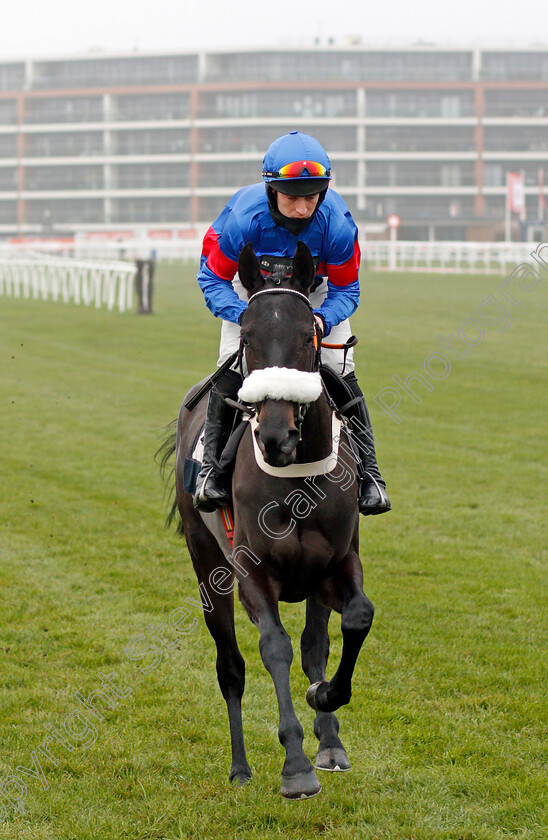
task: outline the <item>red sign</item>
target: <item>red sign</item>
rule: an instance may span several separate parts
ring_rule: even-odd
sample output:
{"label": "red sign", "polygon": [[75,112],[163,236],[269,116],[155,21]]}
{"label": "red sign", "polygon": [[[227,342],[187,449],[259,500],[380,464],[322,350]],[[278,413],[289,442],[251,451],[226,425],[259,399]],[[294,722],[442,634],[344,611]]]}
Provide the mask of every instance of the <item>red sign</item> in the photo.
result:
{"label": "red sign", "polygon": [[154,240],[171,240],[174,233],[170,230],[166,230],[152,229],[147,232],[148,238]]}
{"label": "red sign", "polygon": [[387,220],[387,224],[390,229],[396,229],[400,226],[401,220],[399,216],[395,214],[392,214],[388,216]]}
{"label": "red sign", "polygon": [[126,231],[87,231],[85,237],[87,241],[104,241],[115,240],[119,241],[127,239],[132,239],[134,235],[130,229]]}
{"label": "red sign", "polygon": [[9,239],[10,244],[38,244],[65,245],[74,245],[74,237],[51,237],[29,236],[19,236],[17,237],[13,237]]}

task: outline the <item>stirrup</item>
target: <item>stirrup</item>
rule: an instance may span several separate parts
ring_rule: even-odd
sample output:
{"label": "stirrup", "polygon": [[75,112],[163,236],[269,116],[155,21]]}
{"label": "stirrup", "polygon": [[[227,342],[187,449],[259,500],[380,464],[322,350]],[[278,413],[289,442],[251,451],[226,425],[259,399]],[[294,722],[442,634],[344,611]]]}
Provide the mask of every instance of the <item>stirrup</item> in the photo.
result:
{"label": "stirrup", "polygon": [[210,467],[201,483],[199,491],[193,497],[193,508],[203,512],[212,512],[224,506],[230,502],[228,494],[220,489],[218,492],[218,498],[212,498],[206,495],[205,491],[208,482],[214,473],[214,466]]}
{"label": "stirrup", "polygon": [[[362,479],[360,491],[360,497],[358,501],[360,513],[364,515],[378,515],[387,512],[391,510],[391,504],[385,489],[373,475],[366,470]],[[362,504],[364,482],[368,484],[373,484],[378,492],[379,500],[375,505],[368,505]]]}

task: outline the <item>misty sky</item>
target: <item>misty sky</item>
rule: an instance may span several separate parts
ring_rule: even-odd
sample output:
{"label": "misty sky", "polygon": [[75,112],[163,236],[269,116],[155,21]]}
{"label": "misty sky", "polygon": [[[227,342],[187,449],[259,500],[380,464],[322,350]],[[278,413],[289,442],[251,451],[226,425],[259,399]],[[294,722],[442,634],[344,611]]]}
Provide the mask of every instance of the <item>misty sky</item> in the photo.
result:
{"label": "misty sky", "polygon": [[258,0],[155,0],[95,0],[81,3],[74,0],[57,0],[52,4],[30,0],[16,0],[7,7],[0,33],[0,59],[81,54],[97,48],[104,51],[155,50],[252,46],[311,45],[317,37],[324,43],[331,37],[340,42],[348,35],[361,36],[364,44],[406,44],[423,41],[462,46],[475,45],[548,45],[548,3],[544,0],[474,0],[392,0],[370,3],[359,0],[274,0],[267,4]]}

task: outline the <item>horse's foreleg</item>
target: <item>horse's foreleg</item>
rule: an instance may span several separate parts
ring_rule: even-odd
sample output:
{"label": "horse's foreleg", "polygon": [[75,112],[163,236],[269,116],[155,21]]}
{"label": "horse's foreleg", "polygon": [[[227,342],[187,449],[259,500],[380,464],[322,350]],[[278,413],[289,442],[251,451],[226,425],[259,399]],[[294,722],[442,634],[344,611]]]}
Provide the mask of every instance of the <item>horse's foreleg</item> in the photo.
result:
{"label": "horse's foreleg", "polygon": [[230,731],[232,760],[229,780],[239,786],[251,779],[252,773],[246,757],[242,721],[241,703],[245,685],[245,664],[238,647],[234,628],[233,595],[223,595],[222,609],[219,609],[219,601],[213,601],[214,612],[205,614],[208,628],[215,641],[217,650],[216,666],[218,682],[227,707]]}
{"label": "horse's foreleg", "polygon": [[246,758],[242,723],[241,702],[245,685],[245,664],[237,643],[234,624],[234,602],[233,593],[230,589],[230,578],[233,571],[208,532],[201,528],[186,535],[193,564],[199,580],[207,580],[211,584],[211,572],[215,571],[217,580],[223,579],[225,592],[215,591],[211,585],[206,588],[211,602],[209,610],[204,610],[204,617],[209,631],[215,641],[217,653],[216,664],[218,682],[227,707],[230,728],[232,759],[230,780],[237,785],[245,784],[253,774]]}
{"label": "horse's foreleg", "polygon": [[[315,599],[309,598],[306,603],[306,623],[301,639],[301,654],[303,670],[311,684],[325,680],[325,671],[329,654],[329,643],[328,624],[331,610],[319,604]],[[315,768],[332,771],[341,771],[350,769],[350,764],[344,747],[338,735],[339,729],[339,722],[334,713],[330,712],[317,711],[314,723],[314,732],[319,742],[318,750],[315,761]]]}
{"label": "horse's foreleg", "polygon": [[310,686],[307,692],[307,701],[316,711],[332,712],[350,701],[352,677],[358,655],[371,626],[374,613],[373,605],[363,592],[361,563],[357,554],[347,558],[342,568],[342,574],[335,583],[328,602],[332,608],[342,613],[341,626],[343,638],[343,646],[340,664],[334,676],[329,682],[319,681]]}
{"label": "horse's foreleg", "polygon": [[264,601],[261,606],[254,605],[254,611],[257,618],[260,635],[259,647],[262,660],[272,678],[276,693],[279,711],[279,739],[286,752],[286,757],[282,772],[281,794],[290,799],[304,799],[319,793],[321,787],[311,763],[302,749],[304,734],[303,729],[295,713],[290,692],[289,675],[293,654],[291,641],[280,620],[277,604]]}

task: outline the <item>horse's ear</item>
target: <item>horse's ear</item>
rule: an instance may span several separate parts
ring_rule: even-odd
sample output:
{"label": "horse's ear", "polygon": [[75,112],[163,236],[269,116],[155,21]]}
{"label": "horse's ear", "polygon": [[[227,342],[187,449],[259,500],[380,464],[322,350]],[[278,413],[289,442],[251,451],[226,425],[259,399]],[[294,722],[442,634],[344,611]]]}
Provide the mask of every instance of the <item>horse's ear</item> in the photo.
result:
{"label": "horse's ear", "polygon": [[315,273],[315,265],[310,251],[307,245],[301,241],[299,241],[294,255],[293,262],[292,285],[302,292],[306,294],[314,279]]}
{"label": "horse's ear", "polygon": [[243,285],[250,295],[264,285],[264,279],[261,273],[258,260],[254,252],[252,244],[249,243],[244,246],[239,255],[238,270],[239,277]]}

